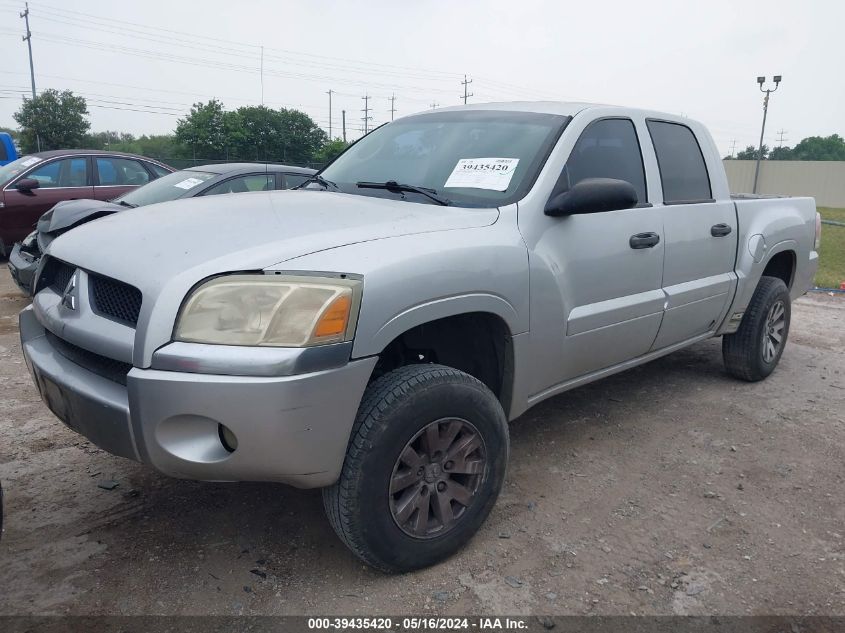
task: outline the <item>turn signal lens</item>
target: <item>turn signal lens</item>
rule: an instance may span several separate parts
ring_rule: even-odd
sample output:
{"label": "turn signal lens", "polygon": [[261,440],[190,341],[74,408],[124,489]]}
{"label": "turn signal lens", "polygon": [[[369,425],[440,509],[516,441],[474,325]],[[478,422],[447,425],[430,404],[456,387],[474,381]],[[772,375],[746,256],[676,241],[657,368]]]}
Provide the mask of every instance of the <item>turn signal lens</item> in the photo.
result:
{"label": "turn signal lens", "polygon": [[348,294],[337,296],[332,302],[324,311],[320,317],[314,329],[314,337],[318,339],[325,337],[336,336],[342,333],[346,330],[351,307],[351,296]]}

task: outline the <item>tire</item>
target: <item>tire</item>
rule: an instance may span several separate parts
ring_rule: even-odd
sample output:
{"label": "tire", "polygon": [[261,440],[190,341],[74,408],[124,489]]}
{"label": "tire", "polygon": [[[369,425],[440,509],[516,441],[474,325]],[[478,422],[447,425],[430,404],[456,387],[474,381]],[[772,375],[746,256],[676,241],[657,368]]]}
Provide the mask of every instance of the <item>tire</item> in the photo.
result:
{"label": "tire", "polygon": [[[728,372],[737,378],[751,382],[759,381],[770,375],[777,365],[785,347],[789,330],[791,315],[790,295],[787,287],[781,279],[767,276],[762,276],[736,333],[723,336],[722,347],[724,364]],[[774,324],[769,321],[782,309],[782,315]],[[779,333],[782,340],[775,341]]]}
{"label": "tire", "polygon": [[335,485],[323,489],[324,506],[332,527],[347,547],[365,563],[388,573],[405,572],[426,567],[447,558],[468,542],[488,516],[503,485],[509,453],[509,437],[506,417],[495,395],[480,381],[458,370],[434,364],[404,366],[380,377],[368,386],[359,408],[339,480]]}

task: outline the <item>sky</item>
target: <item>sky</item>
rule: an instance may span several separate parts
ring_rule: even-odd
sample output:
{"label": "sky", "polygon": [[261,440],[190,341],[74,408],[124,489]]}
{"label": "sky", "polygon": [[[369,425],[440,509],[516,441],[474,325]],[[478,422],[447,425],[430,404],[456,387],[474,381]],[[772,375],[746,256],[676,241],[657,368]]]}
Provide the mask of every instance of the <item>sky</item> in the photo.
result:
{"label": "sky", "polygon": [[[755,77],[781,74],[784,80],[770,102],[765,141],[769,146],[792,145],[810,135],[845,134],[845,86],[840,39],[845,21],[845,3],[828,0],[744,0],[699,2],[664,0],[560,2],[480,0],[350,1],[229,0],[120,2],[92,0],[29,2],[36,89],[69,89],[87,98],[92,131],[111,130],[143,134],[171,132],[193,103],[218,98],[229,108],[261,104],[302,109],[335,138],[340,136],[344,109],[349,140],[362,135],[364,96],[369,95],[370,127],[390,120],[390,97],[395,95],[395,117],[462,102],[464,74],[470,81],[468,103],[523,100],[583,101],[642,107],[682,114],[706,123],[724,155],[759,142],[763,98]],[[23,19],[18,18],[24,2],[0,0],[0,126],[16,127],[12,115],[31,88]]]}

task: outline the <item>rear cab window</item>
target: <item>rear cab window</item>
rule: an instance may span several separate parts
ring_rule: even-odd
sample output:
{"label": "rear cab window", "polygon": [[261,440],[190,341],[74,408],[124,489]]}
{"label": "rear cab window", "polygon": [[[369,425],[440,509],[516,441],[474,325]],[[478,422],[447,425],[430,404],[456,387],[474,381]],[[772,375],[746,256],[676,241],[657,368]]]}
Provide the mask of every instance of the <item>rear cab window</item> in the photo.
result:
{"label": "rear cab window", "polygon": [[665,204],[676,204],[713,202],[710,180],[703,154],[695,135],[688,126],[678,123],[648,119],[647,124],[657,158]]}

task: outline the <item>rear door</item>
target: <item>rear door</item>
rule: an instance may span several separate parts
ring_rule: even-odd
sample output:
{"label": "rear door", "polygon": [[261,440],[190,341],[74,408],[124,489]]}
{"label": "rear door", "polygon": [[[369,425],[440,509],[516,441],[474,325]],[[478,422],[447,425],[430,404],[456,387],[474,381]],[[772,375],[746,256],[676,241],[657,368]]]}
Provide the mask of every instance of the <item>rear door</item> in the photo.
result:
{"label": "rear door", "polygon": [[103,156],[94,156],[95,176],[94,197],[99,200],[110,200],[147,183],[151,180],[150,174],[140,161],[131,158]]}
{"label": "rear door", "polygon": [[646,123],[659,168],[663,202],[659,204],[665,236],[665,259],[662,288],[666,294],[666,309],[660,329],[653,346],[655,350],[690,339],[713,330],[721,320],[732,290],[737,244],[737,220],[733,202],[729,200],[713,200],[711,180],[700,144],[691,128],[678,122],[649,119]]}
{"label": "rear door", "polygon": [[[90,198],[94,195],[91,183],[89,158],[85,156],[73,156],[45,161],[20,175],[5,188],[4,195],[5,207],[0,214],[3,238],[8,248],[13,243],[21,240],[32,231],[39,217],[58,202],[66,200]],[[22,192],[15,189],[14,183],[23,178],[31,178],[39,181],[39,187],[28,192]]]}

